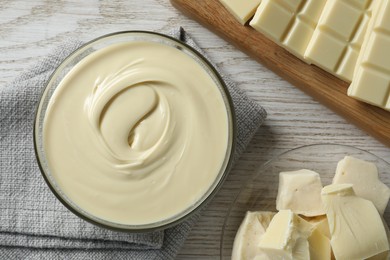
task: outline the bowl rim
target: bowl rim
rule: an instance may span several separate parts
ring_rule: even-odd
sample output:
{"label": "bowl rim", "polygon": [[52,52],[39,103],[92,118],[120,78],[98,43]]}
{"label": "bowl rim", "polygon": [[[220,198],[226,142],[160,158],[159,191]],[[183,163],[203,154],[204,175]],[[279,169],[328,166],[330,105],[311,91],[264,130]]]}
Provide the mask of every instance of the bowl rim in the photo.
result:
{"label": "bowl rim", "polygon": [[[162,230],[178,225],[193,215],[206,205],[215,195],[221,187],[232,167],[235,155],[237,138],[237,126],[236,115],[232,98],[228,88],[223,78],[215,67],[206,57],[193,47],[182,41],[181,40],[165,34],[152,31],[142,30],[124,30],[105,34],[84,43],[79,46],[65,57],[53,71],[47,81],[39,96],[39,101],[36,106],[33,124],[33,141],[36,160],[41,173],[47,185],[55,196],[67,209],[80,218],[99,227],[115,231],[130,233],[143,233]],[[219,178],[218,182],[212,184],[206,192],[193,205],[174,216],[173,219],[169,221],[164,220],[152,223],[139,225],[133,225],[119,224],[114,222],[103,220],[106,223],[111,223],[117,226],[111,226],[92,219],[80,212],[67,202],[57,191],[49,179],[41,163],[41,159],[39,155],[39,149],[37,143],[37,130],[39,123],[39,115],[43,100],[50,83],[57,74],[63,64],[72,59],[75,54],[84,48],[103,39],[124,34],[142,34],[150,36],[156,36],[170,40],[179,45],[182,45],[208,67],[209,71],[208,73],[212,73],[219,84],[218,89],[220,90],[225,106],[228,124],[228,132],[227,147],[224,161],[221,168],[225,167],[225,169],[220,171],[215,180]],[[160,224],[149,227],[146,226],[157,223]]]}
{"label": "bowl rim", "polygon": [[220,240],[219,247],[220,259],[223,259],[223,253],[224,247],[223,249],[225,230],[226,230],[227,222],[231,214],[232,209],[234,206],[244,187],[245,187],[250,183],[256,178],[258,173],[261,169],[265,168],[277,158],[282,156],[288,153],[293,152],[297,150],[311,147],[322,146],[337,146],[355,150],[363,152],[378,159],[380,161],[390,166],[390,162],[380,157],[369,151],[350,145],[344,144],[340,144],[328,142],[318,143],[304,145],[295,147],[291,149],[287,149],[273,156],[269,159],[256,168],[252,176],[240,186],[238,192],[234,197],[225,215],[222,227],[221,226]]}

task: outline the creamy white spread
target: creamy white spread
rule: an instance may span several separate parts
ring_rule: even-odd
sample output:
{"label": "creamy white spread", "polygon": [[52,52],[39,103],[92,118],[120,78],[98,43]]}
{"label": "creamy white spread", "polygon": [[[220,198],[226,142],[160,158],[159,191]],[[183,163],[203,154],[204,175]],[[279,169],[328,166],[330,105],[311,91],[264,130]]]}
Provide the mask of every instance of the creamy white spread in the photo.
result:
{"label": "creamy white spread", "polygon": [[182,212],[190,207],[205,194],[214,183],[224,163],[228,145],[228,115],[222,95],[216,84],[204,68],[192,58],[178,49],[158,43],[140,42],[114,44],[92,53],[78,63],[62,80],[51,98],[45,115],[43,132],[44,146],[49,168],[53,179],[62,192],[79,207],[97,218],[120,224],[136,225],[152,223],[170,218]]}

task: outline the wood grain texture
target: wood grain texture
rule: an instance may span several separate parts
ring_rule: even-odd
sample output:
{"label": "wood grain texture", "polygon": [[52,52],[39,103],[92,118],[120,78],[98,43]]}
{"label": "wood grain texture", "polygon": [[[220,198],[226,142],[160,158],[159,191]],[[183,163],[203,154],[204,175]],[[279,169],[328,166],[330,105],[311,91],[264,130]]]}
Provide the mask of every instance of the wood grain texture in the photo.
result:
{"label": "wood grain texture", "polygon": [[315,66],[308,65],[273,42],[249,26],[242,26],[222,5],[218,0],[201,1],[189,0],[171,0],[173,5],[189,16],[197,20],[254,58],[291,83],[361,128],[384,143],[390,146],[390,112],[384,110],[355,100],[347,96],[347,92],[348,84]]}
{"label": "wood grain texture", "polygon": [[[0,87],[12,87],[11,81],[36,61],[42,58],[64,41],[76,38],[86,41],[107,33],[124,30],[148,30],[167,33],[173,27],[182,26],[188,31],[223,73],[230,78],[253,99],[265,107],[268,113],[268,119],[255,135],[249,146],[228,177],[223,186],[205,210],[178,255],[178,259],[219,259],[219,249],[222,225],[227,211],[239,189],[249,178],[257,167],[279,153],[298,146],[316,143],[335,143],[351,145],[367,150],[385,159],[390,161],[390,149],[328,109],[262,65],[193,20],[188,18],[171,6],[170,2],[165,0],[87,0],[83,1],[69,0],[54,1],[42,0],[0,0]],[[207,2],[211,0],[199,0],[199,2]]]}

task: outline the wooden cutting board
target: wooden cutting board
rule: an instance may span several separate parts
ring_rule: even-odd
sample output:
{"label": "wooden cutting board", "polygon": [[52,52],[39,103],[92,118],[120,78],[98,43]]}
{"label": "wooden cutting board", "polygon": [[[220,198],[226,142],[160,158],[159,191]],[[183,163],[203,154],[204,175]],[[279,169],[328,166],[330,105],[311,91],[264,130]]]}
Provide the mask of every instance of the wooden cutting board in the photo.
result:
{"label": "wooden cutting board", "polygon": [[196,20],[258,61],[300,89],[365,131],[390,147],[390,112],[381,109],[358,101],[347,96],[347,92],[348,84],[315,66],[309,65],[303,62],[277,45],[260,33],[256,31],[249,26],[243,26],[237,22],[233,16],[220,4],[218,0],[171,0],[171,4],[188,16]]}

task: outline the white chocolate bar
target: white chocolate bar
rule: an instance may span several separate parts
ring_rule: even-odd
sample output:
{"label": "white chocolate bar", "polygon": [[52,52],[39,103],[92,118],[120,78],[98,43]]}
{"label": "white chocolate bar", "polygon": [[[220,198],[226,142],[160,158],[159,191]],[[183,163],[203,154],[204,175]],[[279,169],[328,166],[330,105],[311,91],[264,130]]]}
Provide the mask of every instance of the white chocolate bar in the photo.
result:
{"label": "white chocolate bar", "polygon": [[372,22],[370,22],[369,29],[359,57],[358,62],[353,80],[348,90],[348,95],[360,100],[383,108],[390,111],[390,0],[382,0],[374,9],[373,14],[374,14]]}
{"label": "white chocolate bar", "polygon": [[251,26],[271,39],[299,58],[304,59],[305,52],[314,31],[316,27],[322,11],[327,0],[263,0],[259,6],[254,17],[250,23]]}
{"label": "white chocolate bar", "polygon": [[324,8],[316,29],[306,51],[305,56],[310,62],[346,81],[351,82],[358,57],[364,38],[368,22],[371,16],[371,9],[373,1],[369,0],[328,0]]}
{"label": "white chocolate bar", "polygon": [[220,0],[220,1],[231,14],[235,16],[235,17],[240,23],[244,25],[255,13],[255,12],[261,1],[262,0]]}

